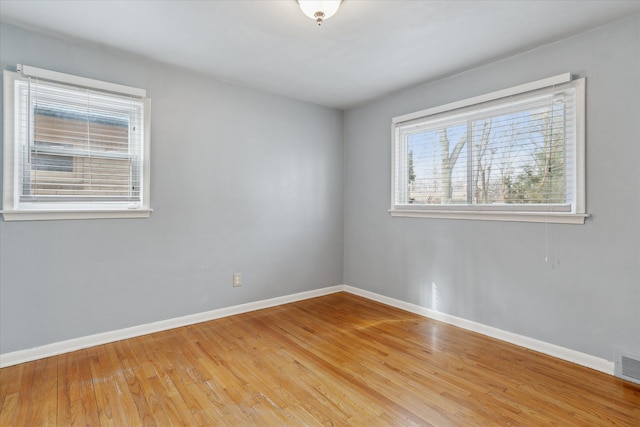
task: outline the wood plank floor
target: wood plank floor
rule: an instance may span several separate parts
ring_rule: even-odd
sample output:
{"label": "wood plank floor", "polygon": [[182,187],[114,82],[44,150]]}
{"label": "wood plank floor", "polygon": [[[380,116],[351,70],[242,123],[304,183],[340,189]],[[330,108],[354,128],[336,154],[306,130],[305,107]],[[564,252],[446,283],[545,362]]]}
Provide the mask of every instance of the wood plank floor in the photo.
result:
{"label": "wood plank floor", "polygon": [[1,369],[0,374],[0,426],[153,426],[429,426],[496,426],[574,426],[640,426],[640,387],[601,373],[345,293],[340,293],[140,337]]}

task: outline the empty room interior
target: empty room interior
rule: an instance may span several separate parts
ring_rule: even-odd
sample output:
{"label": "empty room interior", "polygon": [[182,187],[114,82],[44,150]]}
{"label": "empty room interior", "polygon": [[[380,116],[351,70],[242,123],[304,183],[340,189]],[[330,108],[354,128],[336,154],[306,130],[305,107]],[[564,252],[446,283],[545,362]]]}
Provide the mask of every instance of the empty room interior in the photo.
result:
{"label": "empty room interior", "polygon": [[402,0],[34,1],[0,0],[0,64],[3,74],[0,249],[0,426],[179,426],[311,426],[640,425],[640,1],[406,1]]}

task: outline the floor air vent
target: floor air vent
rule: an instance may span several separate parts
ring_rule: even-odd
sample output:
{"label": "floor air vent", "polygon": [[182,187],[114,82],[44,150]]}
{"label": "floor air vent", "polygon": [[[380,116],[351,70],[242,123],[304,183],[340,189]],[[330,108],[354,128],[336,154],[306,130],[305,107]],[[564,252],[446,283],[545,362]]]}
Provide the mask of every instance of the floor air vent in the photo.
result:
{"label": "floor air vent", "polygon": [[616,366],[616,375],[623,379],[640,384],[640,357],[636,355],[632,355],[628,353],[621,353],[617,359]]}

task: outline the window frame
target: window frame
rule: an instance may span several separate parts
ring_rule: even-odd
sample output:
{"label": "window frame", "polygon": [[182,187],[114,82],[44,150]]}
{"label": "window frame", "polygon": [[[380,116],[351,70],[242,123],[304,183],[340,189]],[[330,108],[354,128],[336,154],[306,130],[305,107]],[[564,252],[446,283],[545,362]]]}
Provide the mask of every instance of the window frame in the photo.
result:
{"label": "window frame", "polygon": [[[4,95],[3,100],[4,115],[3,154],[3,208],[1,212],[5,221],[81,219],[133,218],[148,218],[152,211],[150,207],[150,99],[146,97],[146,90],[52,71],[24,65],[17,65],[17,71],[3,70]],[[116,96],[128,95],[138,98],[142,105],[142,136],[140,142],[141,163],[141,182],[140,201],[135,204],[120,201],[116,202],[108,201],[46,202],[32,203],[21,201],[18,175],[22,169],[19,164],[20,158],[18,149],[21,143],[18,127],[19,114],[16,96],[17,82],[25,77],[32,77],[62,85],[82,87],[103,92],[112,93]]]}
{"label": "window frame", "polygon": [[[586,211],[585,171],[585,78],[573,79],[570,72],[556,76],[443,105],[392,118],[391,129],[391,204],[389,211],[392,217],[416,217],[446,219],[532,222],[583,224],[589,215]],[[493,205],[469,204],[445,204],[441,205],[396,203],[398,191],[398,170],[408,170],[408,154],[395,158],[403,146],[399,132],[400,128],[410,122],[415,122],[435,115],[450,114],[452,118],[457,114],[457,110],[476,106],[480,109],[481,105],[509,97],[521,96],[533,91],[555,87],[561,85],[572,85],[575,89],[575,153],[573,153],[574,185],[573,201],[568,212],[564,204],[554,209],[554,205],[503,204]]]}

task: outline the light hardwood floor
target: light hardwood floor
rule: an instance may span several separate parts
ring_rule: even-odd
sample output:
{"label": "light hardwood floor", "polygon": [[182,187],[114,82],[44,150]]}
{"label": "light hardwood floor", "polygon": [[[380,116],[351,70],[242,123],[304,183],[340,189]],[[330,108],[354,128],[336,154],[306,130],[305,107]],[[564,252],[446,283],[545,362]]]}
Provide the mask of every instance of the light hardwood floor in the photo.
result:
{"label": "light hardwood floor", "polygon": [[0,369],[0,426],[76,425],[91,426],[279,426],[375,426],[480,425],[565,426],[640,426],[640,386],[575,365],[345,293],[340,293],[140,337]]}

